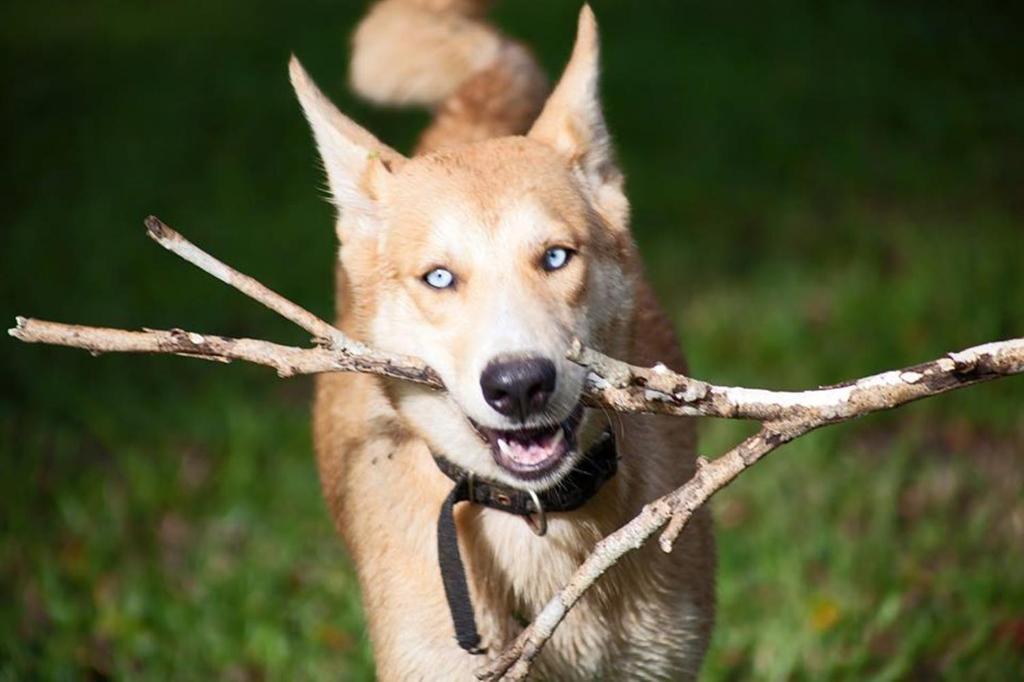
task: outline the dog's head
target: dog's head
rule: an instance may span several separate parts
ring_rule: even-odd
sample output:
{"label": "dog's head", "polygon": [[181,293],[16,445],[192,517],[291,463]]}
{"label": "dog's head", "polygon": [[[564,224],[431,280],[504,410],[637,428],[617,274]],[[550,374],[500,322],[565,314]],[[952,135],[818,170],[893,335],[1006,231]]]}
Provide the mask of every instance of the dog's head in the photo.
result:
{"label": "dog's head", "polygon": [[564,357],[573,337],[609,352],[621,352],[633,298],[633,244],[628,232],[628,207],[598,100],[598,45],[596,25],[588,7],[583,10],[573,54],[563,76],[528,135],[495,139],[407,160],[340,113],[317,88],[296,60],[291,63],[292,81],[322,156],[334,202],[337,206],[348,327],[377,348],[420,357],[438,372],[448,389],[445,394],[406,384],[391,387],[396,405],[409,424],[439,453],[475,474],[522,488],[545,489],[566,473],[603,428],[602,417],[582,408],[580,400],[585,372]]}

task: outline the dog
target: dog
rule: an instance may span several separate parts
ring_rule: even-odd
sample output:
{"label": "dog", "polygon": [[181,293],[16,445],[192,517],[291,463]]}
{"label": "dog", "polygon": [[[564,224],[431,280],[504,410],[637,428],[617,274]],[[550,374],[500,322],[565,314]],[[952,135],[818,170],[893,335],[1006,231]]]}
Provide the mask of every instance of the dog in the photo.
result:
{"label": "dog", "polygon": [[[373,6],[355,33],[351,72],[355,89],[374,102],[431,106],[436,115],[409,159],[336,110],[293,56],[290,69],[292,83],[322,159],[332,203],[338,208],[337,321],[347,335],[383,350],[420,357],[440,375],[446,391],[364,374],[324,374],[317,379],[313,417],[314,442],[324,498],[358,574],[378,676],[383,680],[465,680],[510,642],[559,590],[600,539],[638,514],[645,503],[684,483],[695,473],[695,425],[685,418],[606,414],[580,403],[586,371],[565,358],[572,339],[632,363],[686,369],[672,325],[655,301],[630,232],[628,203],[599,101],[598,31],[592,11],[584,5],[570,62],[551,93],[530,51],[489,25],[480,0],[385,0]],[[714,544],[709,514],[703,508],[694,515],[671,555],[647,544],[612,567],[574,607],[533,664],[535,678],[555,680],[675,680],[696,678],[710,638],[714,611]]]}

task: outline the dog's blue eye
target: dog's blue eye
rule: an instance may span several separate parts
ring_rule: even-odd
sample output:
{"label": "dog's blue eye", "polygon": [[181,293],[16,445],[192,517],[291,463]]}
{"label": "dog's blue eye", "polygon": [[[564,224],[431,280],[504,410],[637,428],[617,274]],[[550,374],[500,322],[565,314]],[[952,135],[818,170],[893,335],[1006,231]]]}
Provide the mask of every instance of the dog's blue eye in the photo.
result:
{"label": "dog's blue eye", "polygon": [[568,262],[572,253],[570,250],[563,247],[553,247],[546,250],[543,256],[542,262],[542,266],[545,270],[550,271],[557,270],[565,266]]}
{"label": "dog's blue eye", "polygon": [[448,270],[444,268],[435,268],[424,275],[423,280],[432,287],[438,289],[445,289],[451,287],[454,282],[454,275]]}

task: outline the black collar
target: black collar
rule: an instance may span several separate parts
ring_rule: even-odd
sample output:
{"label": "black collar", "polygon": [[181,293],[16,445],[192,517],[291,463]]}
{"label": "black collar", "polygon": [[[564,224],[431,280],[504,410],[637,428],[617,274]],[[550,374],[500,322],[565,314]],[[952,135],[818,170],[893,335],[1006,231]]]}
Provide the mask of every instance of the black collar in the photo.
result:
{"label": "black collar", "polygon": [[[440,571],[457,641],[461,647],[471,654],[481,654],[486,650],[481,648],[464,568],[459,551],[454,515],[454,505],[467,501],[525,517],[530,521],[535,533],[542,536],[546,529],[546,512],[563,512],[575,510],[585,504],[617,470],[618,457],[613,434],[609,431],[604,433],[575,466],[556,486],[537,493],[511,488],[490,480],[480,479],[437,454],[433,455],[438,468],[456,484],[442,504],[438,520],[437,540]],[[534,521],[530,516],[539,515],[539,521]]]}
{"label": "black collar", "polygon": [[611,431],[605,431],[567,475],[556,485],[548,489],[534,494],[489,480],[472,476],[465,470],[440,455],[433,454],[436,465],[453,482],[467,481],[466,490],[458,501],[467,501],[516,515],[527,516],[538,513],[534,499],[538,500],[544,512],[563,512],[572,511],[582,506],[597,493],[601,486],[616,474],[618,459],[614,436]]}

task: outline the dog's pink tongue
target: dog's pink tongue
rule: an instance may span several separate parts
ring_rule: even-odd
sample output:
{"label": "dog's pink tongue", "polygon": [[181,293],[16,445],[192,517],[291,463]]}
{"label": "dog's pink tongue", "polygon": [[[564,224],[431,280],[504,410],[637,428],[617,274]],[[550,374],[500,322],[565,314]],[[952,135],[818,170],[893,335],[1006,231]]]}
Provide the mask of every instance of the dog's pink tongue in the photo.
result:
{"label": "dog's pink tongue", "polygon": [[562,430],[558,429],[552,434],[532,441],[522,441],[515,439],[499,439],[498,443],[499,447],[506,456],[519,463],[528,466],[537,464],[545,461],[554,455],[557,449],[561,446],[564,436]]}

